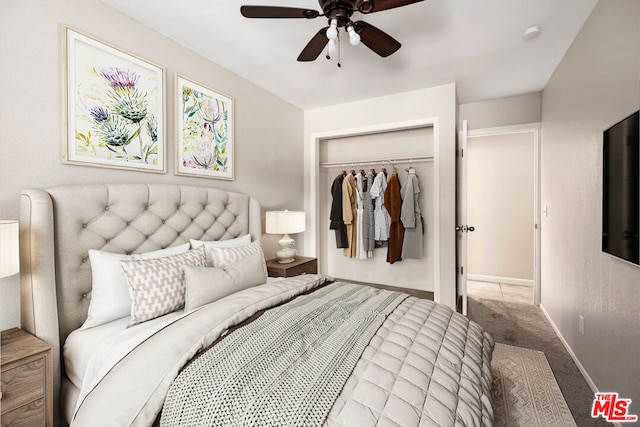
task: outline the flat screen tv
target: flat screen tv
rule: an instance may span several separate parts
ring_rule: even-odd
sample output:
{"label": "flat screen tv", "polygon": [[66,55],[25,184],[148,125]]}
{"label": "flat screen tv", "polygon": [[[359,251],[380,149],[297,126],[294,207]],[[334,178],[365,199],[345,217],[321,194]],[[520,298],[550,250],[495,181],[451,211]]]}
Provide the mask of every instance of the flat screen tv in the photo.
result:
{"label": "flat screen tv", "polygon": [[602,250],[610,254],[640,266],[640,172],[639,111],[630,116],[604,131],[603,140],[603,209]]}

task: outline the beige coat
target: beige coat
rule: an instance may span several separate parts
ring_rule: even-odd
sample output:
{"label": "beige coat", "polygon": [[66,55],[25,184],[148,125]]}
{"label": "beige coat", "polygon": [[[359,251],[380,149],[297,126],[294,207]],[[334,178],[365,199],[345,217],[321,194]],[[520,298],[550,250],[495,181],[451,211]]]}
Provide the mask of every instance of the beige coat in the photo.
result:
{"label": "beige coat", "polygon": [[352,174],[347,174],[343,181],[343,189],[342,193],[343,201],[343,220],[346,226],[347,230],[348,247],[344,249],[344,256],[351,258],[356,257],[356,244],[357,240],[356,236],[357,228],[357,193],[355,179]]}

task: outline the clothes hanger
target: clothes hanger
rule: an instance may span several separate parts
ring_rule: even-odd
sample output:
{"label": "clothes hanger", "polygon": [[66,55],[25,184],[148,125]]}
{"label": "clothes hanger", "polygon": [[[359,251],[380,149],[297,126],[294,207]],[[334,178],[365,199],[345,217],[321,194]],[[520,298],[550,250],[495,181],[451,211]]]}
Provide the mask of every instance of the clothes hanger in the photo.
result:
{"label": "clothes hanger", "polygon": [[[381,169],[381,171],[385,176],[386,178],[387,174],[387,170],[386,167],[383,166]],[[385,162],[385,163],[382,164],[387,164],[390,162],[388,161]]]}
{"label": "clothes hanger", "polygon": [[409,174],[414,174],[414,176],[416,172],[412,165],[412,158],[410,161],[409,169],[407,170]]}

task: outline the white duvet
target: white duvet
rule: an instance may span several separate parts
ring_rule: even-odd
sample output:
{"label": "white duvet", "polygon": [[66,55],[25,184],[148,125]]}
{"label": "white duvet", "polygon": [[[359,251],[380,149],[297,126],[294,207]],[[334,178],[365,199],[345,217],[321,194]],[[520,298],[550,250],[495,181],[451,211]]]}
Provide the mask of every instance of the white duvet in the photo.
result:
{"label": "white duvet", "polygon": [[[326,424],[344,426],[359,425],[442,425],[483,426],[492,424],[490,394],[491,379],[490,366],[493,341],[480,327],[445,306],[428,301],[409,297],[387,319],[367,347],[329,415]],[[326,277],[319,275],[305,275],[244,290],[187,313],[174,313],[135,329],[112,322],[109,339],[95,331],[88,341],[101,342],[88,358],[85,348],[72,333],[65,345],[65,355],[82,353],[81,362],[66,362],[67,375],[72,382],[82,383],[71,426],[147,426],[152,424],[160,412],[169,386],[182,368],[191,358],[235,326],[259,311],[281,303],[324,282]]]}

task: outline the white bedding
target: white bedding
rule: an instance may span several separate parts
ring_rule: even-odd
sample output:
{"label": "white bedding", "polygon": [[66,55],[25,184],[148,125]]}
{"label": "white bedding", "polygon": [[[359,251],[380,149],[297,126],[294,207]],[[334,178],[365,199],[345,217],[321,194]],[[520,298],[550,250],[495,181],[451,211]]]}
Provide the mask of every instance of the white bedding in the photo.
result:
{"label": "white bedding", "polygon": [[[417,305],[419,311],[402,316],[403,322],[394,315],[387,319],[359,362],[327,420],[328,425],[344,426],[351,425],[353,420],[361,420],[375,426],[376,419],[383,423],[415,425],[436,421],[438,425],[490,426],[492,419],[490,399],[490,366],[492,339],[476,325],[444,306],[428,301],[409,298],[401,306]],[[72,426],[93,426],[98,418],[102,426],[151,425],[162,408],[166,393],[181,369],[197,352],[205,348],[235,325],[257,312],[287,300],[322,283],[325,277],[318,275],[306,275],[244,290],[185,314],[173,323],[162,321],[164,328],[154,335],[148,332],[161,325],[152,326],[144,333],[150,337],[129,352],[128,340],[112,339],[109,354],[98,357],[108,365],[98,367],[99,375],[92,380],[85,374],[85,383],[98,384],[83,390],[85,397],[80,399]],[[87,373],[95,370],[88,365],[95,362],[87,362]],[[411,401],[412,409],[402,406]],[[366,415],[379,414],[369,420]],[[417,388],[416,380],[424,383]],[[118,356],[127,354],[120,362]]]}
{"label": "white bedding", "polygon": [[69,335],[64,345],[63,351],[65,364],[65,372],[67,377],[75,387],[81,389],[86,373],[86,369],[93,354],[98,355],[103,351],[106,342],[124,340],[128,341],[137,335],[144,336],[145,331],[153,328],[157,325],[178,317],[183,311],[178,311],[144,323],[128,328],[129,316],[94,327],[86,329],[80,329],[76,330]]}
{"label": "white bedding", "polygon": [[[65,371],[66,376],[75,387],[81,389],[91,357],[99,349],[101,345],[109,340],[117,341],[124,340],[129,341],[138,337],[138,341],[142,341],[150,329],[157,329],[157,325],[176,319],[185,312],[180,310],[140,324],[127,328],[131,316],[124,317],[95,327],[75,330],[68,336],[63,348]],[[267,278],[267,285],[284,280],[284,278]]]}

